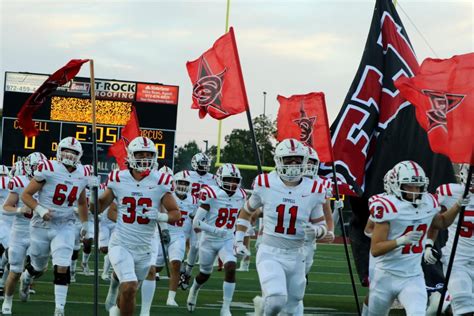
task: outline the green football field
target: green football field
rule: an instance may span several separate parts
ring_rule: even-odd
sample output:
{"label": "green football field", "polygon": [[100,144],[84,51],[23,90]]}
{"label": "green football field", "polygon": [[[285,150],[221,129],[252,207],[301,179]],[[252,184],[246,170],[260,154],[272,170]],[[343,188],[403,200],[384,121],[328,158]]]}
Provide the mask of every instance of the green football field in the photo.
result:
{"label": "green football field", "polygon": [[[305,305],[305,314],[312,315],[356,315],[356,311],[343,245],[318,245],[315,262],[311,271],[304,301]],[[16,292],[13,307],[13,315],[53,315],[54,309],[54,299],[51,268],[47,273],[35,283],[36,294],[30,296],[30,300],[26,303],[19,302]],[[260,287],[253,260],[249,272],[237,272],[237,284],[232,307],[232,315],[253,315],[252,297],[260,294]],[[92,277],[81,275],[79,266],[78,269],[77,282],[70,284],[66,309],[66,316],[76,316],[93,315],[93,292]],[[197,308],[193,315],[203,315],[207,316],[218,315],[222,300],[222,290],[223,272],[214,271],[210,279],[200,291],[197,304]],[[167,295],[168,280],[158,281],[151,313],[151,315],[188,315],[185,305],[188,292],[178,289],[176,300],[181,307],[173,308],[165,306]],[[99,292],[99,315],[108,315],[103,306],[108,288],[108,283],[100,279]],[[366,293],[366,289],[358,286],[358,292],[361,302]],[[391,315],[404,315],[399,311],[392,311]],[[138,294],[137,305],[141,302]],[[196,267],[192,274],[198,273]],[[138,305],[136,315],[140,312]],[[92,268],[92,260],[89,264]]]}

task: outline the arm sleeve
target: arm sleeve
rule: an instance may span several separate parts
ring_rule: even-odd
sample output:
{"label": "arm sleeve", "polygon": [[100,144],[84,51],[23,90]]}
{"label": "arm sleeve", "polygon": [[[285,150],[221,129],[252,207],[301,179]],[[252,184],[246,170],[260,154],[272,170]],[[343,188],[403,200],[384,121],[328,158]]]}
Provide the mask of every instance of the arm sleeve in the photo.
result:
{"label": "arm sleeve", "polygon": [[198,228],[204,231],[212,233],[215,231],[215,227],[212,226],[206,223],[205,222],[205,218],[207,217],[208,211],[201,207],[199,207],[194,217],[193,222],[193,228]]}

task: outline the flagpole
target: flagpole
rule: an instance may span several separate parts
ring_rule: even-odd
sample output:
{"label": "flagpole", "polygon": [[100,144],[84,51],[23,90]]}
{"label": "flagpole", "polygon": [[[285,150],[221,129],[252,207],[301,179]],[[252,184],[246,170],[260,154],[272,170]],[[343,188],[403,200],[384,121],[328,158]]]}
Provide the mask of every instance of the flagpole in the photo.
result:
{"label": "flagpole", "polygon": [[[99,236],[99,221],[97,209],[98,203],[98,188],[93,186],[92,191],[93,206],[94,224],[94,254],[95,258],[94,263],[94,311],[93,315],[95,316],[99,315],[98,310],[98,295],[99,287],[98,289],[99,279],[98,271],[99,267],[99,248],[98,244]],[[92,110],[92,151],[93,159],[92,163],[93,167],[93,174],[96,178],[98,174],[97,165],[97,147],[96,124],[96,110],[95,87],[94,64],[93,59],[90,59],[90,90]]]}
{"label": "flagpole", "polygon": [[[216,159],[216,163],[214,164],[218,165],[220,164],[221,148],[221,144],[222,124],[222,120],[219,120],[218,123],[218,134]],[[225,34],[226,33],[227,33],[229,29],[229,25],[230,5],[230,0],[227,0],[226,11]]]}
{"label": "flagpole", "polygon": [[[347,260],[348,268],[351,280],[352,288],[354,297],[356,304],[357,312],[359,316],[361,315],[361,311],[360,307],[358,294],[354,278],[351,262],[348,249],[346,232],[345,232],[343,212],[342,213],[342,208],[337,208],[337,212],[341,229],[343,236],[343,241],[346,259]],[[336,202],[340,200],[340,197],[334,162],[334,155],[332,145],[330,140],[328,137],[328,143],[327,145],[330,150],[331,158],[331,162],[333,181],[335,187],[336,195]],[[326,118],[326,122],[329,122],[327,113],[326,108],[326,103],[324,97],[323,99],[324,107],[323,105],[324,113]],[[337,225],[337,223],[334,224]]]}
{"label": "flagpole", "polygon": [[[458,216],[458,221],[452,247],[448,265],[446,272],[444,284],[442,290],[440,299],[437,311],[437,316],[440,316],[442,313],[442,309],[446,294],[454,260],[459,238],[460,232],[464,218],[465,210],[465,206],[462,206],[460,212]],[[472,174],[474,171],[474,166],[470,164],[469,172],[464,190],[463,197],[464,199],[468,196],[471,184]],[[474,155],[474,151],[471,154],[472,157]]]}

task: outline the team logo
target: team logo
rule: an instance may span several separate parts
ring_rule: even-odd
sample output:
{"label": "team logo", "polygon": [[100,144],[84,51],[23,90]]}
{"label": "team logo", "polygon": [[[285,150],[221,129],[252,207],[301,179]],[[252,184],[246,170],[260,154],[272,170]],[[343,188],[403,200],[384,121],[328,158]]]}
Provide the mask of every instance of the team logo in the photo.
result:
{"label": "team logo", "polygon": [[193,97],[197,102],[200,108],[199,111],[202,118],[208,111],[208,106],[226,115],[228,112],[223,109],[221,104],[222,98],[222,89],[224,81],[224,76],[227,70],[226,68],[217,74],[213,74],[205,58],[203,56],[200,61],[198,75],[199,76],[197,81],[193,87]]}
{"label": "team logo", "polygon": [[308,117],[305,111],[304,107],[304,103],[305,102],[301,101],[300,108],[300,117],[292,121],[299,126],[301,130],[300,135],[300,141],[306,145],[310,146],[311,148],[313,145],[312,137],[313,131],[313,127],[316,121],[317,116]]}
{"label": "team logo", "polygon": [[465,95],[457,94],[446,93],[438,91],[428,90],[422,90],[422,93],[429,97],[432,108],[426,112],[429,122],[428,132],[435,128],[440,126],[447,131],[447,114],[456,108],[461,104],[465,97]]}

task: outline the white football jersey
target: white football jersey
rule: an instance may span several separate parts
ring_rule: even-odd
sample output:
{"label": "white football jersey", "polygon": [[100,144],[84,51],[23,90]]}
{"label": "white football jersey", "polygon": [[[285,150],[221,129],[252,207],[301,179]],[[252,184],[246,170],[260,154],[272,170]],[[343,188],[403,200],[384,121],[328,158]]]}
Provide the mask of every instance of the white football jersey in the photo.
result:
{"label": "white football jersey", "polygon": [[[455,256],[455,262],[466,260],[471,262],[474,258],[474,195],[471,194],[469,205],[465,208],[464,217],[461,228]],[[464,187],[462,184],[453,183],[441,185],[437,190],[438,198],[441,205],[444,205],[449,210],[454,205],[464,192]],[[443,254],[449,256],[451,252],[458,222],[460,216],[457,216],[452,225],[448,229],[448,239],[445,246],[442,250]]]}
{"label": "white football jersey", "polygon": [[211,186],[203,186],[199,195],[199,205],[206,204],[210,206],[208,213],[204,221],[209,225],[219,228],[227,229],[227,235],[223,238],[215,236],[209,232],[203,231],[201,238],[211,241],[221,241],[231,239],[233,238],[234,230],[239,211],[244,205],[246,198],[246,193],[241,187],[231,196],[217,185]]}
{"label": "white football jersey", "polygon": [[217,185],[215,179],[215,175],[211,174],[212,173],[207,173],[203,175],[202,176],[195,171],[189,170],[184,170],[185,175],[188,177],[191,183],[191,195],[196,195],[194,196],[199,197],[200,192],[203,186],[206,186]]}
{"label": "white football jersey", "polygon": [[114,170],[109,175],[107,184],[107,188],[112,190],[115,196],[117,203],[117,222],[109,246],[118,245],[125,247],[134,252],[139,253],[147,253],[152,251],[152,239],[155,234],[158,223],[143,216],[149,207],[161,210],[161,200],[166,193],[171,192],[172,180],[171,175],[152,170],[149,175],[139,181],[135,180],[129,170]]}
{"label": "white football jersey", "polygon": [[434,217],[441,209],[435,196],[428,193],[423,195],[422,201],[416,208],[412,203],[398,199],[396,196],[387,194],[380,194],[369,203],[370,218],[373,222],[378,223],[388,222],[390,226],[387,240],[394,240],[413,230],[424,232],[418,244],[414,245],[402,245],[383,255],[374,258],[376,268],[387,271],[395,275],[402,277],[410,277],[420,275],[422,272],[421,262],[426,240],[425,236]]}
{"label": "white football jersey", "polygon": [[13,221],[13,217],[11,216],[1,214],[3,213],[3,205],[6,200],[9,193],[8,185],[9,185],[10,178],[7,176],[1,176],[0,179],[0,202],[2,206],[2,212],[0,212],[0,222],[2,222],[9,226],[11,226]]}
{"label": "white football jersey", "polygon": [[250,207],[255,208],[262,206],[263,216],[263,230],[262,243],[272,247],[285,248],[299,247],[303,246],[304,236],[304,226],[312,220],[317,219],[323,216],[323,205],[326,201],[326,190],[324,186],[324,182],[318,179],[314,180],[304,177],[298,185],[293,187],[286,186],[274,170],[268,174],[262,174],[256,177],[251,199],[252,203]]}
{"label": "white football jersey", "polygon": [[[21,176],[16,176],[10,179],[9,185],[9,192],[17,194],[18,198],[17,207],[21,207],[25,205],[24,204],[20,197],[23,191],[30,181],[28,177],[24,175],[19,175]],[[16,214],[13,218],[13,224],[12,228],[29,234],[29,227],[33,214]]]}
{"label": "white football jersey", "polygon": [[77,201],[80,195],[87,185],[87,180],[90,175],[90,171],[82,165],[78,164],[73,172],[69,172],[65,165],[55,160],[43,160],[38,166],[34,178],[38,182],[45,182],[38,194],[38,203],[52,212],[52,219],[49,221],[45,221],[35,212],[32,221],[32,226],[50,226],[48,225],[70,220],[75,221],[74,207],[77,207]]}
{"label": "white football jersey", "polygon": [[184,234],[183,226],[187,225],[190,220],[189,216],[194,214],[197,208],[198,204],[197,205],[198,200],[196,196],[189,194],[188,193],[183,200],[178,197],[174,191],[173,193],[174,197],[178,205],[181,215],[180,220],[174,223],[168,225],[168,227],[170,234]]}

